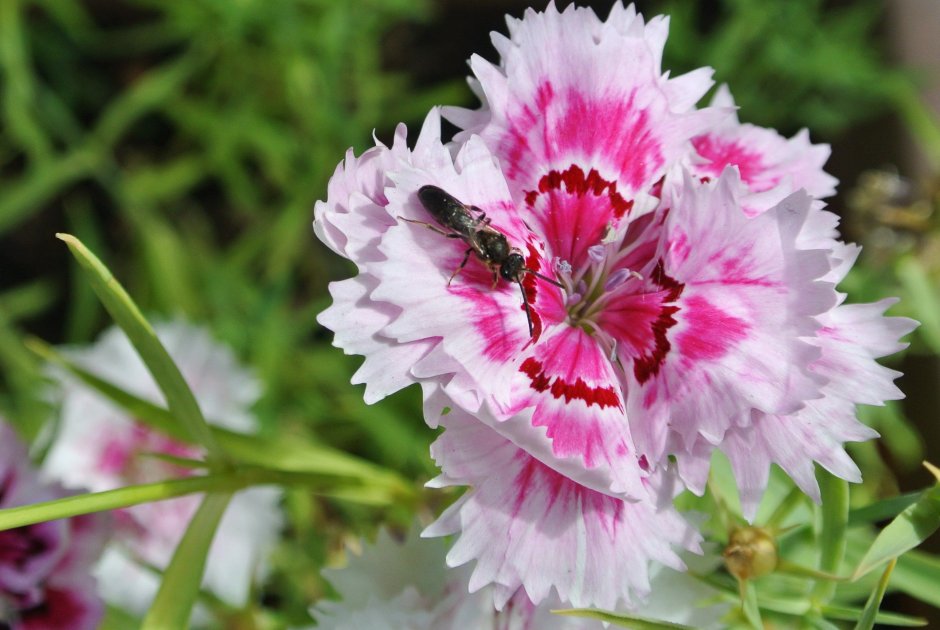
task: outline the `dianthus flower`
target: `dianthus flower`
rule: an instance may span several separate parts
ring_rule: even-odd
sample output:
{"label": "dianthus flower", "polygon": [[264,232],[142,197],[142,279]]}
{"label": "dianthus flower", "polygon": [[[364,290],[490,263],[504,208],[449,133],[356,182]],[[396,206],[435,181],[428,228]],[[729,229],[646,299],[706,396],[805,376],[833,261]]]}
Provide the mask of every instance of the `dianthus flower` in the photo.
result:
{"label": "dianthus flower", "polygon": [[[535,606],[522,588],[517,590],[501,610],[496,610],[488,587],[469,594],[470,571],[466,568],[448,569],[444,561],[445,545],[442,539],[421,539],[414,528],[403,542],[397,541],[383,529],[374,545],[365,545],[360,555],[350,555],[346,566],[340,569],[325,569],[323,574],[340,596],[340,601],[322,600],[311,611],[319,627],[325,630],[355,630],[361,628],[376,630],[407,628],[414,630],[461,630],[465,628],[492,628],[502,630],[522,630],[530,628],[549,630],[599,630],[606,625],[599,621],[551,614],[552,609],[563,607],[556,595]],[[699,603],[717,593],[693,577],[657,566],[652,577],[654,593],[652,601],[632,613],[651,619],[687,624],[699,628],[713,627],[726,606],[695,607]]]}
{"label": "dianthus flower", "polygon": [[[90,630],[98,627],[104,612],[104,605],[97,593],[95,581],[91,574],[91,566],[98,558],[110,533],[109,519],[104,515],[96,514],[40,523],[0,532],[0,624],[13,630]],[[62,498],[70,494],[59,486],[42,483],[29,460],[26,447],[7,424],[0,422],[0,509]]]}
{"label": "dianthus flower", "polygon": [[[435,452],[446,482],[475,488],[431,532],[464,532],[449,561],[479,560],[471,589],[493,582],[503,599],[522,584],[535,602],[553,587],[576,605],[610,605],[647,591],[644,567],[649,559],[676,565],[671,546],[693,548],[697,543],[665,500],[672,496],[672,460],[685,486],[702,493],[712,452],[724,451],[735,467],[746,515],[753,515],[771,463],[778,463],[808,492],[814,495],[813,461],[850,480],[859,476],[842,443],[875,435],[855,419],[854,405],[900,397],[891,372],[873,361],[902,347],[896,340],[912,328],[912,321],[881,316],[888,303],[845,306],[835,288],[853,262],[856,250],[838,241],[837,220],[818,198],[832,193],[835,180],[821,170],[829,147],[811,145],[804,131],[792,139],[736,120],[729,92],[722,88],[709,108],[695,107],[712,85],[708,68],[672,78],[660,69],[668,22],[660,16],[646,23],[632,8],[616,4],[606,22],[587,9],[527,11],[523,20],[509,20],[509,37],[494,35],[499,65],[472,57],[472,87],[485,103],[479,110],[445,109],[444,114],[462,130],[448,146],[441,144],[438,111],[431,111],[412,151],[400,127],[390,148],[379,144],[359,158],[350,154],[331,180],[327,200],[316,205],[315,232],[331,249],[357,263],[358,276],[331,286],[334,303],[318,320],[336,332],[335,345],[367,358],[353,381],[365,383],[369,403],[415,381],[425,384],[425,419],[448,427]],[[435,222],[419,191],[430,184],[464,203],[478,230],[496,229],[525,257],[521,286],[499,279],[472,252],[466,265],[465,238],[447,238],[415,222]],[[486,467],[462,455],[494,453]],[[450,424],[447,409],[473,416]]]}
{"label": "dianthus flower", "polygon": [[[60,427],[44,464],[45,473],[69,484],[81,484],[98,491],[186,476],[193,472],[158,456],[162,454],[189,459],[202,458],[201,448],[173,440],[151,428],[74,379],[56,373],[62,380]],[[193,495],[170,500],[134,506],[114,512],[117,524],[114,542],[107,548],[97,569],[101,593],[107,601],[139,615],[148,608],[159,586],[159,576],[149,567],[166,568],[202,497]],[[208,332],[180,321],[155,325],[156,333],[182,372],[205,416],[215,425],[239,431],[252,431],[257,424],[249,410],[260,394],[260,384],[250,372],[239,365],[230,350],[214,341]],[[273,488],[251,488],[235,495],[223,516],[209,552],[202,585],[226,602],[237,607],[246,603],[253,579],[265,571],[267,555],[275,543],[280,528],[279,491]],[[86,370],[150,402],[166,405],[160,391],[123,332],[113,327],[93,347],[65,349],[65,354]]]}

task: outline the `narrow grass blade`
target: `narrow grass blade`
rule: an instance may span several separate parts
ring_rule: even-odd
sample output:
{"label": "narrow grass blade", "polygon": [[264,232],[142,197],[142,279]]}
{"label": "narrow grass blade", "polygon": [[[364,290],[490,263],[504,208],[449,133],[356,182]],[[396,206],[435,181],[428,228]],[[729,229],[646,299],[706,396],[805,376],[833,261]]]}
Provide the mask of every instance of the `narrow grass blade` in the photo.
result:
{"label": "narrow grass blade", "polygon": [[177,548],[170,563],[165,572],[155,599],[141,625],[141,630],[164,630],[172,628],[185,628],[189,626],[189,619],[199,591],[209,549],[217,527],[232,497],[232,493],[213,493],[206,496],[198,509]]}
{"label": "narrow grass blade", "polygon": [[647,619],[640,617],[612,612],[599,609],[567,609],[551,610],[553,614],[568,616],[596,619],[622,627],[638,630],[694,630],[691,626],[668,622]]}
{"label": "narrow grass blade", "polygon": [[[820,551],[818,567],[821,573],[836,574],[839,570],[846,550],[846,533],[849,511],[849,494],[848,483],[819,467],[817,476],[821,493],[821,503],[820,510],[822,521],[818,544]],[[814,597],[819,601],[829,601],[835,593],[836,583],[830,580],[821,580],[816,582],[813,592]]]}
{"label": "narrow grass blade", "polygon": [[76,238],[67,234],[60,234],[56,236],[65,242],[86,273],[95,291],[110,314],[126,334],[150,372],[166,398],[170,412],[189,432],[196,442],[207,448],[210,460],[222,461],[223,453],[214,439],[193,394],[179,370],[134,302],[103,263]]}
{"label": "narrow grass blade", "polygon": [[218,474],[174,479],[148,484],[129,486],[113,490],[84,494],[28,505],[0,510],[0,531],[47,521],[91,513],[127,507],[138,504],[163,500],[194,493],[216,490],[231,490],[245,485],[244,481],[231,475]]}
{"label": "narrow grass blade", "polygon": [[867,602],[862,616],[856,625],[854,630],[871,630],[874,626],[879,609],[890,579],[891,574],[897,562],[897,558],[892,558],[881,577],[874,590],[871,594]]}
{"label": "narrow grass blade", "polygon": [[[415,498],[415,491],[412,485],[395,472],[333,448],[294,436],[269,438],[237,433],[209,425],[215,441],[220,444],[228,456],[239,462],[269,469],[300,473],[307,473],[345,477],[367,484],[368,488],[346,488],[337,490],[339,496],[350,498],[357,496],[363,497],[362,491],[367,491],[372,505],[377,500],[383,503],[406,503]],[[136,418],[176,439],[192,442],[194,438],[184,430],[168,410],[127,392],[84,369],[41,340],[30,337],[25,345],[42,359],[65,370],[102,395],[126,410]]]}
{"label": "narrow grass blade", "polygon": [[936,484],[930,489],[924,492],[920,499],[903,511],[880,532],[862,559],[853,575],[853,579],[857,579],[887,561],[897,557],[920,544],[940,527],[940,484]]}
{"label": "narrow grass blade", "polygon": [[[878,612],[874,620],[875,624],[902,627],[922,627],[927,625],[927,620],[917,617],[895,613],[885,612]],[[865,609],[830,605],[825,605],[821,607],[821,611],[827,618],[844,621],[860,621],[865,614]]]}

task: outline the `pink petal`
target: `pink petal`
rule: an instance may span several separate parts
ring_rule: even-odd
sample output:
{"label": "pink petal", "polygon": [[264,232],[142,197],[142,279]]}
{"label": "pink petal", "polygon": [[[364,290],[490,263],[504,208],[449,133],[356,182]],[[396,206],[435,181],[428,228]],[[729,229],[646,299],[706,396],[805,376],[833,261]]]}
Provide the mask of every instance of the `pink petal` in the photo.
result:
{"label": "pink petal", "polygon": [[825,250],[798,250],[796,240],[811,206],[806,195],[794,195],[772,211],[748,220],[735,200],[736,183],[730,170],[715,185],[699,185],[687,179],[683,188],[669,187],[663,204],[670,209],[658,268],[649,279],[661,291],[651,294],[645,311],[635,297],[619,301],[623,322],[636,321],[648,341],[645,346],[610,323],[627,350],[620,354],[632,383],[628,388],[628,414],[640,452],[659,462],[669,438],[663,427],[669,426],[689,448],[698,434],[717,444],[730,425],[749,423],[751,408],[773,413],[796,411],[807,400],[818,396],[819,385],[807,367],[819,352],[799,337],[813,333],[819,326],[813,316],[825,311],[836,301],[832,285],[819,280],[830,268]]}
{"label": "pink petal", "polygon": [[[811,145],[807,129],[802,130],[791,139],[786,139],[774,130],[741,123],[733,115],[706,133],[691,140],[700,160],[695,160],[694,171],[701,176],[716,178],[729,166],[737,166],[742,180],[753,193],[761,193],[780,187],[779,197],[766,199],[771,203],[745,203],[752,213],[763,211],[780,201],[785,195],[804,188],[813,198],[824,198],[834,194],[837,180],[822,169],[830,154],[829,145]],[[734,101],[726,85],[721,85],[710,105],[725,108],[734,107]]]}
{"label": "pink petal", "polygon": [[[523,21],[510,21],[510,41],[500,41],[501,63],[498,68],[475,56],[470,62],[485,97],[491,116],[482,126],[466,127],[468,133],[478,133],[503,162],[515,199],[522,199],[527,191],[538,190],[540,180],[553,171],[561,174],[574,165],[587,174],[595,170],[604,181],[617,181],[619,194],[628,199],[649,188],[684,151],[686,141],[726,115],[724,111],[688,109],[711,85],[706,73],[691,75],[673,87],[659,68],[666,35],[666,21],[655,17],[647,27],[633,10],[613,11],[607,24],[600,22],[592,11],[570,7],[560,14],[551,4],[543,14],[528,10]],[[458,142],[469,136],[457,134]],[[461,122],[476,122],[466,116]]]}
{"label": "pink petal", "polygon": [[432,447],[432,454],[442,467],[445,485],[472,485],[472,490],[450,508],[422,535],[435,536],[461,532],[448,557],[448,565],[458,566],[473,559],[477,561],[470,583],[471,592],[488,584],[499,584],[498,608],[521,585],[535,603],[542,601],[554,587],[563,601],[570,601],[573,606],[615,607],[619,602],[629,603],[649,592],[648,564],[652,560],[677,568],[683,566],[673,548],[698,549],[699,537],[672,508],[659,509],[650,498],[633,504],[590,490],[553,471],[465,413],[456,410],[445,417],[446,431]]}

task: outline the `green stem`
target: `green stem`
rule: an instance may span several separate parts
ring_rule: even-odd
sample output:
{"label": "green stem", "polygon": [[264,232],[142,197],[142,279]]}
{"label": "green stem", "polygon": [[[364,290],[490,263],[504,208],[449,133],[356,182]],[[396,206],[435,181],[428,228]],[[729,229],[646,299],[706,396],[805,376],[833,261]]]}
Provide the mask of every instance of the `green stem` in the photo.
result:
{"label": "green stem", "polygon": [[787,518],[794,508],[798,506],[803,500],[805,496],[799,488],[794,486],[784,499],[778,505],[764,525],[769,528],[776,530],[779,529],[783,521]]}
{"label": "green stem", "polygon": [[44,162],[32,170],[28,170],[24,176],[6,186],[0,198],[0,234],[11,228],[60,192],[62,188],[91,174],[99,167],[102,161],[102,150],[94,148],[86,143],[74,149],[64,156],[48,162]]}
{"label": "green stem", "polygon": [[[818,569],[823,573],[837,575],[843,560],[846,548],[846,533],[849,509],[849,492],[848,483],[825,470],[819,469],[818,479],[821,493],[822,506],[821,504],[822,525],[819,540],[820,556]],[[831,600],[835,592],[836,584],[831,581],[822,580],[817,582],[813,590],[813,596],[817,601],[824,602]]]}
{"label": "green stem", "polygon": [[42,126],[35,118],[36,105],[34,77],[35,73],[31,70],[24,38],[21,17],[22,9],[18,0],[6,0],[0,3],[0,61],[5,79],[5,87],[3,101],[4,116],[8,125],[7,132],[18,141],[33,162],[42,163],[48,160],[52,152],[51,144]]}
{"label": "green stem", "polygon": [[68,497],[50,501],[0,510],[0,531],[86,514],[123,508],[144,503],[166,500],[190,494],[208,492],[233,492],[249,486],[271,484],[284,485],[309,484],[322,481],[322,476],[252,468],[238,471],[175,479]]}

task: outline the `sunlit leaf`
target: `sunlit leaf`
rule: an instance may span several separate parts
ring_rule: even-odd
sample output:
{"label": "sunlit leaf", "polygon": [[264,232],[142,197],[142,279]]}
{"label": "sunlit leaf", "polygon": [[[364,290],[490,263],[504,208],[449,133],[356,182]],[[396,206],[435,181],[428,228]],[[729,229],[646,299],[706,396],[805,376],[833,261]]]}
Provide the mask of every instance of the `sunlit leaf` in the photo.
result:
{"label": "sunlit leaf", "polygon": [[635,630],[694,630],[689,626],[663,621],[651,620],[640,617],[612,612],[599,609],[567,609],[551,610],[553,614],[568,616],[596,619],[614,624],[620,627],[631,628]]}
{"label": "sunlit leaf", "polygon": [[[359,480],[365,487],[338,487],[330,491],[331,495],[352,500],[356,497],[367,498],[367,503],[405,502],[415,493],[411,485],[394,472],[333,448],[294,436],[263,437],[238,433],[210,425],[210,431],[229,456],[243,464],[289,472],[325,475]],[[126,410],[137,419],[177,439],[188,441],[192,439],[184,432],[168,410],[136,396],[91,373],[40,340],[34,338],[27,341],[27,346],[43,359],[66,370],[87,385]]]}
{"label": "sunlit leaf", "polygon": [[862,559],[853,575],[853,579],[857,579],[887,561],[897,557],[920,544],[940,527],[940,484],[935,484],[932,488],[924,492],[917,502],[908,507],[881,531],[868,551]]}
{"label": "sunlit leaf", "polygon": [[162,630],[188,627],[189,619],[199,591],[209,549],[219,523],[231,498],[232,493],[210,493],[204,499],[193,517],[166,570],[155,598],[141,626],[141,630]]}
{"label": "sunlit leaf", "polygon": [[[846,532],[849,510],[849,495],[848,482],[819,467],[817,473],[821,495],[821,504],[819,508],[821,515],[821,528],[818,539],[819,559],[819,571],[834,575],[839,571],[846,548]],[[819,579],[814,588],[814,594],[820,601],[829,601],[835,592],[835,583]]]}
{"label": "sunlit leaf", "polygon": [[[906,627],[921,627],[927,625],[927,620],[920,618],[896,613],[886,612],[878,612],[875,617],[875,623],[883,625]],[[844,621],[860,621],[866,613],[865,609],[831,605],[823,605],[821,609],[822,612],[827,618]]]}
{"label": "sunlit leaf", "polygon": [[166,398],[171,413],[190,433],[197,442],[207,448],[211,458],[221,460],[223,456],[211,433],[194,396],[178,368],[137,306],[103,263],[76,238],[66,234],[58,234],[58,238],[65,242],[86,273],[103,304],[134,346]]}
{"label": "sunlit leaf", "polygon": [[855,627],[856,630],[871,630],[874,626],[879,609],[890,579],[891,574],[897,561],[896,558],[892,558],[870,596],[867,602],[862,616],[857,623]]}
{"label": "sunlit leaf", "polygon": [[37,523],[91,513],[127,507],[134,505],[167,499],[199,492],[236,489],[245,485],[243,480],[229,474],[219,474],[166,480],[154,483],[130,486],[112,490],[77,495],[54,500],[0,510],[0,531]]}

